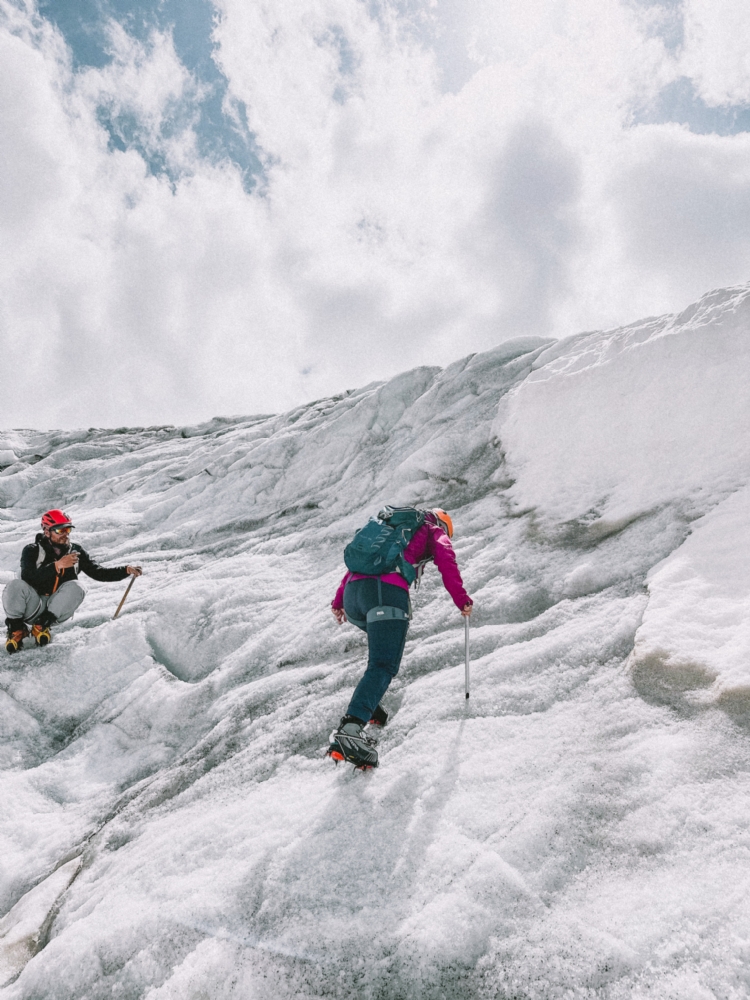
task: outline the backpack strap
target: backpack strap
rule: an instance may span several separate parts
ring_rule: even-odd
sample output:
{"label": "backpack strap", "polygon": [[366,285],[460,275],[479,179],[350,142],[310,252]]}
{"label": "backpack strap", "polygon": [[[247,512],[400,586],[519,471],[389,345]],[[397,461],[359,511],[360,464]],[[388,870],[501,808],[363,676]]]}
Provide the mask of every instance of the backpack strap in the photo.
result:
{"label": "backpack strap", "polygon": [[407,582],[410,587],[417,577],[417,570],[413,565],[404,558],[403,553],[398,555],[397,567],[397,571],[400,572]]}
{"label": "backpack strap", "polygon": [[416,564],[415,569],[416,577],[414,586],[414,590],[418,590],[422,579],[425,567],[428,562],[432,561],[431,557],[423,560]]}

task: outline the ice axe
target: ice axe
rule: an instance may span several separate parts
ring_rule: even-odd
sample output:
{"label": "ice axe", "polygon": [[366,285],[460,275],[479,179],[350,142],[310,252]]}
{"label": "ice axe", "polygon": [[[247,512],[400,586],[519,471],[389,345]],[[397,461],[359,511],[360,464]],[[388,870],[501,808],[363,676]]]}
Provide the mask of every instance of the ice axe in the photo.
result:
{"label": "ice axe", "polygon": [[[117,618],[126,600],[136,578],[136,575],[131,575],[130,581],[121,600],[113,617],[113,620]],[[468,643],[468,637],[467,640]]]}
{"label": "ice axe", "polygon": [[470,696],[470,650],[469,646],[470,626],[470,619],[466,615],[464,619],[465,623],[465,699],[468,700]]}

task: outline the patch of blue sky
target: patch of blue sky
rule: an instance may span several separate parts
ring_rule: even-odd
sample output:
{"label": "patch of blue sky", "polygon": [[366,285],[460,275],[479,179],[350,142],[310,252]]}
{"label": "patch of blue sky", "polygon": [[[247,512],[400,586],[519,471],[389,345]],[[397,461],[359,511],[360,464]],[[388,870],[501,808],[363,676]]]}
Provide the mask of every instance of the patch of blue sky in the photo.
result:
{"label": "patch of blue sky", "polygon": [[[38,0],[39,12],[61,31],[71,51],[74,69],[107,66],[113,59],[107,28],[111,20],[117,21],[130,36],[147,45],[153,30],[171,31],[176,54],[200,87],[200,97],[194,91],[185,97],[185,107],[173,106],[164,124],[162,137],[165,141],[188,126],[194,130],[198,154],[212,162],[232,161],[241,172],[245,189],[251,192],[262,178],[263,170],[254,136],[248,127],[246,110],[240,101],[228,104],[226,79],[215,62],[212,35],[215,12],[211,0],[78,0],[74,3],[62,3],[57,0]],[[175,181],[178,177],[165,152],[138,122],[132,113],[114,113],[111,108],[99,108],[99,120],[109,133],[111,147],[121,149],[136,149],[154,174],[165,174]]]}
{"label": "patch of blue sky", "polygon": [[651,19],[651,34],[660,37],[669,52],[675,52],[682,48],[684,41],[684,13],[683,0],[631,0],[632,6],[648,13]]}
{"label": "patch of blue sky", "polygon": [[651,124],[678,123],[685,126],[697,134],[712,134],[727,136],[750,131],[750,105],[710,106],[698,95],[690,78],[682,76],[662,89],[655,100],[646,108],[640,109],[634,116],[634,123]]}
{"label": "patch of blue sky", "polygon": [[333,99],[340,104],[344,104],[349,96],[349,82],[348,78],[352,78],[360,64],[361,60],[351,44],[342,27],[338,25],[331,25],[325,35],[316,39],[316,43],[321,46],[326,46],[333,49],[338,55],[338,72],[340,80],[333,93]]}

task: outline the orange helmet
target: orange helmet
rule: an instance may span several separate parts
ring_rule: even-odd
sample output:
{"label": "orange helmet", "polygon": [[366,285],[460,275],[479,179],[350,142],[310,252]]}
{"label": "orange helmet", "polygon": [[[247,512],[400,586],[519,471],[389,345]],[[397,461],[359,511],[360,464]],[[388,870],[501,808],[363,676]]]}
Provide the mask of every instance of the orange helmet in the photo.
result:
{"label": "orange helmet", "polygon": [[435,508],[431,511],[436,517],[440,526],[444,529],[448,536],[451,540],[453,536],[453,523],[449,514],[445,511],[439,508]]}

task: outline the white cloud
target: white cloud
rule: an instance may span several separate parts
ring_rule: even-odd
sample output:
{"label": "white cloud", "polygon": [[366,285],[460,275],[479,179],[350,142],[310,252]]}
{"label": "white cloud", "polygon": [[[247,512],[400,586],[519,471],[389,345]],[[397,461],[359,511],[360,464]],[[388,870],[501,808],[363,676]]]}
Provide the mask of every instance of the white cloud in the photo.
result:
{"label": "white cloud", "polygon": [[[674,55],[643,11],[616,0],[493,4],[487,0],[365,4],[342,0],[223,0],[215,38],[232,100],[243,101],[266,168],[262,185],[248,195],[235,168],[212,165],[199,157],[189,105],[202,87],[183,68],[167,33],[140,44],[111,25],[112,64],[74,74],[59,35],[6,0],[0,0],[0,153],[5,167],[0,206],[0,340],[14,370],[49,374],[54,391],[29,393],[27,382],[6,380],[0,425],[111,424],[200,420],[214,414],[277,410],[422,363],[442,364],[520,333],[563,334],[682,307],[710,287],[747,279],[748,136],[695,136],[676,126],[630,126],[631,111],[683,71],[687,52],[707,81],[712,64],[699,45]],[[113,150],[96,115],[101,107],[132,116],[144,155],[161,154],[176,180],[152,176],[138,152]],[[721,93],[738,93],[740,75],[731,59]]]}
{"label": "white cloud", "polygon": [[685,49],[682,63],[684,72],[694,79],[701,97],[710,105],[750,103],[750,13],[746,0],[685,0]]}
{"label": "white cloud", "polygon": [[615,223],[623,238],[623,256],[631,283],[637,276],[642,284],[641,300],[678,295],[687,301],[701,282],[708,288],[748,281],[750,265],[750,133],[731,137],[694,135],[677,125],[639,127],[622,146],[621,160],[612,174],[611,196],[619,214]]}

